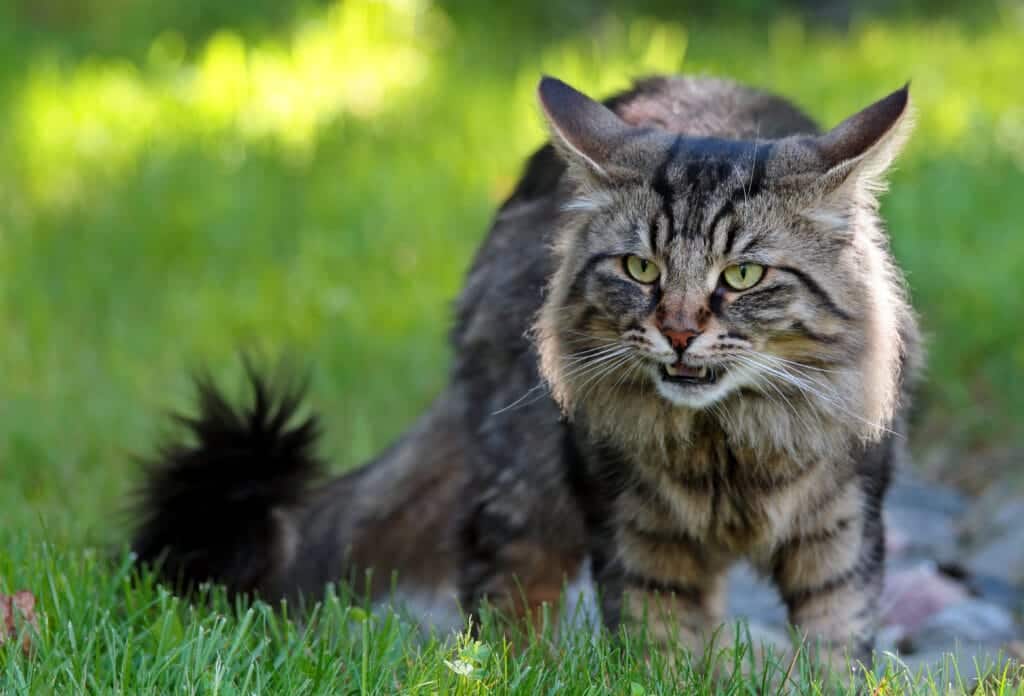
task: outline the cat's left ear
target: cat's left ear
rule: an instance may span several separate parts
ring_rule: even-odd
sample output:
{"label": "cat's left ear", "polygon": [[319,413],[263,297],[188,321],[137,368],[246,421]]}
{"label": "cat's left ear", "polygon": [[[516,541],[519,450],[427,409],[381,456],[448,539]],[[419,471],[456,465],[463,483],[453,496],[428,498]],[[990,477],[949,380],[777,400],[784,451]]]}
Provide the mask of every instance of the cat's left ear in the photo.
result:
{"label": "cat's left ear", "polygon": [[571,167],[585,176],[605,181],[611,179],[617,168],[613,161],[613,154],[629,135],[630,127],[608,108],[558,79],[546,76],[541,81],[538,88],[538,97],[551,131],[554,145]]}
{"label": "cat's left ear", "polygon": [[799,140],[793,149],[783,147],[785,174],[796,175],[796,183],[802,179],[824,203],[840,206],[856,201],[868,201],[885,188],[885,174],[909,137],[913,119],[908,84],[848,118],[827,133],[813,138]]}
{"label": "cat's left ear", "polygon": [[913,124],[908,83],[898,90],[845,120],[826,134],[817,139],[818,148],[829,167],[823,181],[826,189],[852,188],[876,191],[884,187],[884,175],[906,142]]}

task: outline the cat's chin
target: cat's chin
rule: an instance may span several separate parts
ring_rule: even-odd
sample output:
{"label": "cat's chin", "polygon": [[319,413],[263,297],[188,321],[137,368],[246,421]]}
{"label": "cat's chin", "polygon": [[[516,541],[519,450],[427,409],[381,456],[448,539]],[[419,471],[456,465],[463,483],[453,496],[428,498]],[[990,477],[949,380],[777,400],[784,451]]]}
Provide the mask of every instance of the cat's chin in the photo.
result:
{"label": "cat's chin", "polygon": [[659,364],[653,367],[652,379],[660,396],[675,406],[699,410],[710,407],[727,396],[734,387],[731,371],[713,370],[704,371],[700,377],[680,377]]}

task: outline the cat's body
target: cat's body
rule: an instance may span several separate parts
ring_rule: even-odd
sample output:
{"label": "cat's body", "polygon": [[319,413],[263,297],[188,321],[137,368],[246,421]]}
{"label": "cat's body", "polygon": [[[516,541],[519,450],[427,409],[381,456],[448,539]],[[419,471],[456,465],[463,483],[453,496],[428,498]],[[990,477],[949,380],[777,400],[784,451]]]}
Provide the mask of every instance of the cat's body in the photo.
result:
{"label": "cat's body", "polygon": [[[656,603],[690,638],[708,634],[722,615],[724,573],[733,560],[748,558],[779,586],[793,619],[815,636],[865,652],[871,644],[883,549],[880,506],[894,459],[900,455],[906,378],[917,358],[916,330],[867,190],[891,159],[907,102],[894,95],[818,141],[814,123],[783,100],[716,79],[652,79],[608,102],[620,119],[553,80],[540,90],[556,143],[535,154],[475,259],[458,304],[451,383],[402,440],[364,467],[312,491],[302,487],[313,467],[311,435],[287,448],[268,448],[267,442],[288,440],[288,427],[265,416],[234,422],[211,395],[199,418],[234,433],[229,469],[243,478],[249,457],[270,482],[243,512],[262,516],[258,526],[217,522],[239,512],[228,504],[198,515],[215,540],[181,535],[174,522],[194,496],[181,473],[218,465],[222,440],[206,439],[158,462],[143,501],[144,522],[134,546],[144,560],[167,551],[166,573],[189,580],[214,579],[271,596],[319,595],[326,582],[373,570],[373,594],[384,597],[396,576],[399,597],[426,621],[448,628],[483,598],[518,614],[556,600],[568,581],[580,590],[593,577],[602,590],[605,623],[634,618]],[[765,277],[746,293],[701,282],[718,276],[732,246],[748,251],[760,243]],[[650,283],[632,278],[634,262],[663,273]],[[776,383],[747,376],[760,369],[794,373]],[[215,499],[220,479],[193,484]],[[232,563],[218,563],[216,553],[236,544]]]}

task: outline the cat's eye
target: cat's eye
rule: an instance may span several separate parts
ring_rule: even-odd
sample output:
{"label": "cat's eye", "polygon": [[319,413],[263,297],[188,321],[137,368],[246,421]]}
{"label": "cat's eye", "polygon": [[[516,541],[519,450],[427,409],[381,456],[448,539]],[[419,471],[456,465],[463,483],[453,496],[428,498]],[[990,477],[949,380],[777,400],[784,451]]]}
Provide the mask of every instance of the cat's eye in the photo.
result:
{"label": "cat's eye", "polygon": [[654,262],[635,255],[630,255],[625,257],[625,268],[630,277],[639,282],[645,284],[651,284],[658,280],[660,276],[660,270]]}
{"label": "cat's eye", "polygon": [[722,277],[726,285],[735,290],[745,290],[750,288],[757,284],[763,276],[765,268],[759,264],[747,263],[742,263],[727,267],[723,272]]}

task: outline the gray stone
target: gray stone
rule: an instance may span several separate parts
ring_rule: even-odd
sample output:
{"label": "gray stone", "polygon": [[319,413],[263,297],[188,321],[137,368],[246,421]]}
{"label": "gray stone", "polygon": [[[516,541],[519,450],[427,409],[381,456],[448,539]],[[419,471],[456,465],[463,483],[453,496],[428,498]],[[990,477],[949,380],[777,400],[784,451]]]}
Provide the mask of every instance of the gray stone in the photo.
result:
{"label": "gray stone", "polygon": [[980,574],[972,574],[967,579],[967,585],[971,594],[987,601],[998,605],[1012,612],[1016,615],[1024,611],[1024,590],[1020,587],[1010,583],[999,577]]}
{"label": "gray stone", "polygon": [[925,558],[947,561],[956,557],[958,535],[957,520],[968,508],[968,503],[962,495],[944,486],[924,483],[904,470],[899,472],[886,498],[884,514],[887,530],[887,547],[890,554],[898,557]]}
{"label": "gray stone", "polygon": [[1011,488],[1009,489],[1003,486],[992,486],[977,498],[960,521],[959,529],[962,540],[969,546],[975,546],[980,543],[984,543],[994,537],[1021,526],[1021,520],[1024,520],[1024,499]]}
{"label": "gray stone", "polygon": [[897,652],[899,647],[908,637],[907,631],[902,625],[894,624],[882,626],[877,632],[875,642],[875,650],[880,653],[887,652]]}
{"label": "gray stone", "polygon": [[1000,534],[993,536],[986,542],[976,545],[975,550],[967,557],[966,566],[972,575],[995,577],[1015,586],[1024,585],[1024,515],[1018,519],[1016,526],[1005,530]]}
{"label": "gray stone", "polygon": [[986,648],[993,653],[1020,635],[1020,630],[1009,611],[996,605],[974,597],[949,606],[932,616],[916,631],[910,637],[910,646],[917,652],[949,651],[960,649],[977,652]]}
{"label": "gray stone", "polygon": [[934,562],[920,561],[909,567],[889,570],[886,575],[883,593],[880,603],[882,623],[887,626],[900,626],[908,633],[912,633],[922,627],[933,617],[949,607],[960,604],[969,598],[967,588],[940,572]]}
{"label": "gray stone", "polygon": [[773,626],[784,626],[786,622],[786,611],[774,587],[760,578],[747,563],[739,563],[730,571],[728,582],[728,613],[730,617],[743,618]]}
{"label": "gray stone", "polygon": [[943,485],[924,482],[906,469],[899,469],[886,497],[887,503],[892,506],[926,510],[952,518],[959,518],[968,510],[970,503],[966,497],[954,489]]}
{"label": "gray stone", "polygon": [[900,557],[934,559],[944,561],[953,559],[957,556],[958,532],[955,519],[943,512],[919,508],[899,506],[889,506],[883,512],[888,538],[887,549],[894,555]]}

